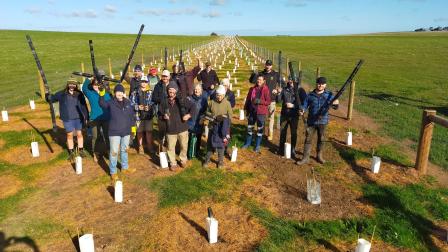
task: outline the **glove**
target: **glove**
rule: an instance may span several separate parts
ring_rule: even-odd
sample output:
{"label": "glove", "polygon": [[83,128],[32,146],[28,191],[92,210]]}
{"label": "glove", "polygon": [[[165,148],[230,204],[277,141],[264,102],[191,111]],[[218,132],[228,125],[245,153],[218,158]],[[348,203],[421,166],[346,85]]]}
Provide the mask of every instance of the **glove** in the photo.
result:
{"label": "glove", "polygon": [[131,132],[134,134],[136,134],[136,129],[137,131],[136,126],[132,126],[131,128]]}
{"label": "glove", "polygon": [[102,96],[104,96],[106,92],[106,91],[103,87],[103,89],[99,91],[99,95]]}
{"label": "glove", "polygon": [[45,100],[48,102],[50,102],[50,94],[49,93],[45,93]]}

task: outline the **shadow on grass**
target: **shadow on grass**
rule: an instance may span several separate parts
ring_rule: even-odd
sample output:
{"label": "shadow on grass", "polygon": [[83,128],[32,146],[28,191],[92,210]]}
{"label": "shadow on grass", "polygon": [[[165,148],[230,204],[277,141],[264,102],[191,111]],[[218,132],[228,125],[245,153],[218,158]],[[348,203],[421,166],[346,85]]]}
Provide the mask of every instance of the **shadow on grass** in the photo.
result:
{"label": "shadow on grass", "polygon": [[206,230],[201,226],[197,223],[184,214],[185,213],[179,212],[179,215],[189,224],[203,237],[208,241],[208,234]]}
{"label": "shadow on grass", "polygon": [[15,246],[17,244],[24,244],[28,247],[34,252],[38,252],[40,251],[38,246],[37,245],[34,241],[34,240],[27,236],[21,237],[12,236],[7,238],[6,237],[5,233],[0,231],[0,251],[4,251],[9,247]]}

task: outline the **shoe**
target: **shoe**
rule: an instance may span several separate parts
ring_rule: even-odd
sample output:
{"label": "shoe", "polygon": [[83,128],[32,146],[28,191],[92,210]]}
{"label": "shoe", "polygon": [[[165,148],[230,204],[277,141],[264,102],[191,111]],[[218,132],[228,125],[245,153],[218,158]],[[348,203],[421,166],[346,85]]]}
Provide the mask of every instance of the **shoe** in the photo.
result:
{"label": "shoe", "polygon": [[324,164],[326,162],[324,158],[323,157],[323,151],[319,150],[317,156],[317,161],[322,164]]}
{"label": "shoe", "polygon": [[252,139],[252,135],[247,134],[245,143],[242,147],[242,149],[246,149],[251,145]]}
{"label": "shoe", "polygon": [[73,150],[69,150],[69,154],[67,160],[71,162],[74,162],[75,158],[75,154]]}
{"label": "shoe", "polygon": [[131,174],[135,172],[136,172],[136,168],[129,168],[125,169],[122,169],[122,173],[127,174]]}
{"label": "shoe", "polygon": [[222,163],[218,163],[217,166],[218,169],[223,169],[224,168],[224,164]]}
{"label": "shoe", "polygon": [[268,138],[269,141],[272,141],[273,140],[273,136],[271,135],[269,135]]}
{"label": "shoe", "polygon": [[87,157],[86,156],[85,152],[84,152],[83,148],[80,148],[78,152],[79,156],[83,158]]}
{"label": "shoe", "polygon": [[180,161],[179,165],[180,165],[181,168],[186,168],[188,164],[187,161]]}
{"label": "shoe", "polygon": [[111,175],[111,180],[115,182],[115,181],[119,180],[118,174],[116,173],[112,174]]}
{"label": "shoe", "polygon": [[260,153],[261,146],[262,136],[257,136],[256,141],[255,151],[256,153]]}
{"label": "shoe", "polygon": [[175,171],[176,171],[178,167],[176,166],[178,165],[170,165],[169,170],[174,172]]}
{"label": "shoe", "polygon": [[311,144],[305,144],[304,150],[304,154],[303,158],[299,161],[296,162],[297,165],[301,165],[305,164],[309,162],[310,153],[311,149]]}

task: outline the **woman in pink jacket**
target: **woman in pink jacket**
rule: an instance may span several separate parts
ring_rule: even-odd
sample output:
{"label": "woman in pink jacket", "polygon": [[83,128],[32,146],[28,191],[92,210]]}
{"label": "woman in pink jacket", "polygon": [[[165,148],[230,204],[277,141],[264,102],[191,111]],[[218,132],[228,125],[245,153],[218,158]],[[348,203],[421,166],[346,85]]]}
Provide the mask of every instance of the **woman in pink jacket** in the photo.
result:
{"label": "woman in pink jacket", "polygon": [[248,118],[247,135],[245,143],[243,149],[247,148],[251,146],[254,126],[257,124],[257,136],[256,141],[255,152],[260,153],[260,146],[263,134],[266,117],[268,113],[268,107],[271,101],[269,88],[265,84],[265,80],[263,75],[258,75],[256,85],[250,88],[246,98],[244,109],[246,112]]}

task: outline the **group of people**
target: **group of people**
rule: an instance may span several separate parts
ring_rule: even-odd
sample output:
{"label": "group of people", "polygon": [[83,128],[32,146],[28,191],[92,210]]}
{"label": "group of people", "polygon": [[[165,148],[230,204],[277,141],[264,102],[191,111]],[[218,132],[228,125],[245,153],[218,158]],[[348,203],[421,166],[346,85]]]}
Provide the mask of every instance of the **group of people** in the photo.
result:
{"label": "group of people", "polygon": [[[184,69],[183,64],[173,65],[172,72],[166,69],[162,71],[160,79],[156,68],[150,68],[146,76],[140,64],[135,66],[133,78],[125,78],[130,87],[127,96],[123,85],[117,84],[111,93],[108,82],[87,77],[79,91],[76,79],[68,79],[65,90],[46,97],[48,102],[59,102],[60,116],[67,134],[67,143],[69,159],[73,160],[76,155],[85,156],[82,128],[87,126],[91,132],[91,148],[93,159],[98,162],[99,157],[108,155],[110,174],[113,180],[118,179],[117,172],[118,155],[120,158],[122,173],[131,173],[136,170],[128,164],[128,150],[133,141],[139,154],[167,151],[170,171],[188,166],[188,160],[199,156],[202,135],[208,130],[206,151],[202,163],[203,167],[207,167],[214,152],[218,154],[217,168],[223,168],[226,154],[230,159],[228,148],[231,137],[231,125],[233,110],[235,106],[235,95],[230,89],[230,82],[228,78],[220,80],[208,61],[202,71],[199,59],[197,66],[188,71]],[[272,68],[272,60],[266,60],[264,71],[252,73],[248,81],[255,84],[250,88],[245,100],[244,107],[248,122],[246,139],[242,148],[248,149],[255,139],[255,152],[260,152],[265,128],[265,121],[269,120],[268,140],[272,141],[275,118],[276,104],[281,103],[280,121],[281,127],[278,154],[283,156],[288,128],[290,129],[292,155],[296,157],[297,130],[300,116],[309,111],[306,126],[306,134],[303,158],[296,164],[306,164],[310,157],[312,136],[317,130],[317,160],[323,164],[323,145],[326,125],[328,124],[328,110],[321,110],[332,98],[332,93],[326,90],[326,80],[323,76],[317,79],[315,89],[308,94],[292,80],[285,81]],[[157,122],[158,149],[154,146],[153,137],[154,120]],[[102,139],[107,149],[101,153],[97,147]],[[332,108],[337,109],[338,100],[331,103]],[[77,152],[74,147],[74,138],[75,134],[77,138]],[[99,75],[104,77],[105,72],[100,70]]]}

